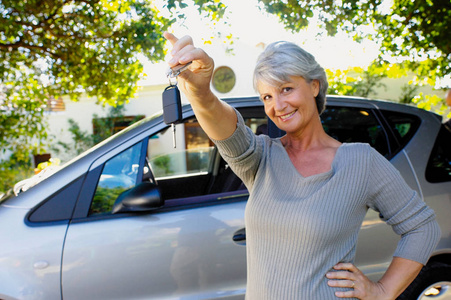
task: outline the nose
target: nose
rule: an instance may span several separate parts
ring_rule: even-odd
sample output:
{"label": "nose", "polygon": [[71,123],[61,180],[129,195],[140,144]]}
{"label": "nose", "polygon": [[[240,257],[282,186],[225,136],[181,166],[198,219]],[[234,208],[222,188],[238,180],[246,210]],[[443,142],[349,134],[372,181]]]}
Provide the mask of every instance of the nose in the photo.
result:
{"label": "nose", "polygon": [[284,111],[287,106],[287,104],[284,100],[280,95],[278,95],[274,97],[274,109],[277,111]]}

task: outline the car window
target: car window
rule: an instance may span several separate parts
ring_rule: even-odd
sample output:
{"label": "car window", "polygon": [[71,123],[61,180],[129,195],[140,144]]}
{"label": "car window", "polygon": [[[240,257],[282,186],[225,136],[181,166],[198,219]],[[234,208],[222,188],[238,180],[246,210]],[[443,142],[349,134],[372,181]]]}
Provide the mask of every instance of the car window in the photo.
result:
{"label": "car window", "polygon": [[419,127],[421,123],[421,119],[417,116],[405,113],[391,111],[385,110],[381,110],[384,117],[387,121],[399,145],[396,149],[392,149],[395,153],[404,148],[413,136]]}
{"label": "car window", "polygon": [[176,125],[176,147],[173,146],[173,133],[171,129],[165,130],[153,136],[149,139],[148,150],[148,159],[155,177],[157,181],[167,177],[188,176],[198,174],[205,174],[209,172],[210,165],[212,158],[214,146],[208,137],[201,128],[195,119]]}
{"label": "car window", "polygon": [[443,125],[438,135],[431,153],[426,170],[426,178],[429,182],[436,183],[442,182],[451,181],[451,132]]}
{"label": "car window", "polygon": [[133,187],[138,183],[138,174],[142,142],[131,147],[107,161],[104,166],[93,198],[89,213],[91,215],[106,213],[110,212],[112,209],[115,201],[120,194]]}
{"label": "car window", "polygon": [[[194,117],[176,125],[176,148],[173,147],[173,133],[170,127],[149,138],[147,157],[161,193],[164,200],[170,200],[223,193],[246,189],[241,181],[231,170],[219,154],[214,144],[208,137]],[[257,133],[266,133],[266,117],[255,118],[250,114],[244,114],[246,124]]]}
{"label": "car window", "polygon": [[364,108],[344,107],[337,107],[331,106],[326,108],[326,109],[321,116],[321,120],[326,133],[341,142],[351,143],[354,142],[368,143],[369,144],[383,155],[386,156],[389,154],[389,150],[386,135],[377,119],[372,111]]}

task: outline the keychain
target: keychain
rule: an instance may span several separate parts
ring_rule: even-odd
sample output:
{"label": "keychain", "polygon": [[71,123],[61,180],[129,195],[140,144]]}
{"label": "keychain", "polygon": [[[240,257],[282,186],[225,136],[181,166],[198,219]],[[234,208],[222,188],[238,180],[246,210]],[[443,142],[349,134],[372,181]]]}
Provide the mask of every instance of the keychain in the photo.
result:
{"label": "keychain", "polygon": [[[173,134],[173,147],[176,148],[176,133],[175,124],[182,122],[181,99],[180,91],[177,86],[177,76],[187,68],[191,62],[184,65],[179,65],[175,67],[170,69],[167,74],[169,81],[169,86],[165,88],[162,96],[163,104],[163,118],[165,123],[171,126]],[[170,80],[175,79],[174,83]]]}

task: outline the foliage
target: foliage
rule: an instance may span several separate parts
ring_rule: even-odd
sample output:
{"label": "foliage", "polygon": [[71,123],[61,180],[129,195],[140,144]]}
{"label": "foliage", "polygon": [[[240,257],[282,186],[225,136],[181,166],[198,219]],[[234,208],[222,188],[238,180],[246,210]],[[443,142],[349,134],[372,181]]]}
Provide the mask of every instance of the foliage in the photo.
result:
{"label": "foliage", "polygon": [[[164,17],[151,0],[0,0],[0,145],[3,151],[22,152],[21,156],[25,158],[30,151],[41,152],[45,146],[39,143],[47,137],[44,119],[44,110],[48,99],[68,95],[76,101],[82,93],[95,98],[101,103],[115,106],[127,102],[134,94],[143,69],[142,64],[138,59],[138,53],[153,61],[163,60],[165,53],[165,41],[162,34],[177,19],[184,16],[178,9],[186,6],[185,1],[175,0],[168,1],[166,8],[170,13],[168,17]],[[194,4],[212,18],[219,18],[224,14],[225,6],[215,0],[194,0]]]}
{"label": "foliage", "polygon": [[117,187],[111,188],[98,186],[95,194],[93,198],[92,204],[90,208],[89,214],[99,214],[108,212],[112,211],[115,201],[120,194],[127,190],[126,188],[122,187]]}
{"label": "foliage", "polygon": [[[228,7],[219,0],[192,0],[192,3],[198,7],[199,13],[205,12],[207,13],[206,17],[213,20],[217,20],[222,19],[227,8]],[[170,10],[174,12],[172,13],[180,18],[186,18],[182,10],[188,6],[189,1],[183,0],[166,0],[166,7]]]}
{"label": "foliage", "polygon": [[445,104],[444,101],[445,100],[440,97],[434,94],[435,95],[426,95],[423,93],[418,94],[420,95],[415,96],[412,100],[413,103],[417,105],[417,107],[430,111],[434,112],[443,116],[447,119],[451,119],[451,112],[449,112],[448,108]]}
{"label": "foliage", "polygon": [[[388,60],[396,62],[395,67],[403,74],[408,68],[418,76],[412,84],[403,88],[400,102],[407,103],[412,101],[422,108],[430,109],[441,114],[445,114],[446,108],[444,100],[436,95],[414,95],[418,86],[426,84],[434,87],[443,78],[451,76],[451,45],[449,41],[449,32],[451,32],[451,0],[428,0],[422,1],[400,0],[387,1],[381,0],[347,0],[337,1],[327,0],[319,1],[297,0],[259,0],[263,9],[270,13],[277,15],[286,28],[294,32],[298,32],[316,21],[324,32],[333,36],[340,30],[346,31],[357,41],[361,41],[366,38],[377,41],[380,46],[379,65],[383,67]],[[362,71],[357,78],[349,71],[331,72],[327,75],[331,78],[330,93],[366,96],[370,96],[385,75],[375,70],[370,70],[370,74]],[[387,77],[391,79],[393,74],[388,70]]]}
{"label": "foliage", "polygon": [[386,6],[391,1],[373,0],[347,0],[339,1],[325,0],[321,1],[293,0],[284,1],[278,0],[259,0],[263,8],[270,13],[277,15],[286,28],[297,32],[308,26],[310,22],[317,19],[320,27],[330,35],[335,35],[339,29],[344,30],[353,36],[355,40],[360,41],[364,38],[369,38],[378,41],[381,47],[381,58],[389,56],[403,59],[411,69],[416,70],[418,74],[432,78],[441,77],[451,73],[451,45],[449,41],[449,32],[451,32],[451,2],[447,0],[429,0],[425,1],[393,0],[391,7]]}
{"label": "foliage", "polygon": [[169,155],[161,155],[157,157],[156,157],[151,160],[151,165],[152,163],[153,170],[152,170],[155,175],[155,177],[161,177],[173,174],[173,170],[171,168],[171,159]]}
{"label": "foliage", "polygon": [[4,75],[0,82],[0,147],[4,153],[8,150],[15,153],[15,160],[26,162],[30,157],[30,152],[37,153],[42,153],[45,147],[40,141],[44,140],[48,136],[45,128],[44,113],[44,109],[46,101],[46,88],[41,87],[35,75],[27,73],[23,67],[14,71]]}
{"label": "foliage", "polygon": [[[326,74],[328,78],[329,86],[328,94],[366,97],[377,96],[377,88],[386,87],[381,81],[385,78],[397,78],[408,75],[402,65],[394,64],[381,64],[383,65],[372,64],[366,69],[356,67],[345,70],[334,70],[326,69]],[[425,83],[417,80],[413,80],[401,87],[401,94],[397,100],[400,103],[409,104],[413,104],[420,108],[434,112],[447,118],[451,118],[451,113],[444,101],[446,100],[436,95],[427,95],[422,92],[418,93],[419,87]]]}
{"label": "foliage", "polygon": [[381,80],[387,77],[386,68],[372,64],[368,68],[364,70],[359,68],[360,74],[354,84],[355,90],[355,95],[368,98],[369,97],[376,94],[375,89],[381,87],[386,88],[385,84],[381,83]]}
{"label": "foliage", "polygon": [[334,71],[327,69],[326,72],[329,83],[329,94],[337,94],[363,97],[367,98],[377,95],[376,88],[386,87],[384,83],[380,82],[385,78],[389,77],[391,78],[398,77],[402,73],[396,65],[386,64],[376,64],[374,63],[365,69],[358,67],[351,68],[347,70],[338,70]]}
{"label": "foliage", "polygon": [[56,95],[69,95],[76,99],[82,91],[91,96],[95,96],[102,102],[111,104],[122,103],[136,90],[136,83],[142,68],[135,54],[143,52],[149,59],[156,60],[164,57],[164,41],[160,34],[172,23],[166,19],[160,18],[147,2],[135,0],[123,1],[75,1],[53,0],[46,1],[32,0],[3,0],[0,7],[1,15],[1,31],[0,56],[4,64],[2,74],[8,74],[22,66],[33,74],[43,74]]}
{"label": "foliage", "polygon": [[410,104],[417,95],[418,87],[419,89],[418,85],[408,84],[407,84],[401,87],[401,94],[398,100],[398,102],[405,104]]}
{"label": "foliage", "polygon": [[32,162],[30,157],[25,158],[12,154],[8,160],[0,162],[0,194],[7,191],[12,188],[14,184],[24,179],[31,177],[34,173],[32,165]]}
{"label": "foliage", "polygon": [[344,70],[335,70],[325,69],[328,80],[329,85],[328,94],[337,95],[354,95],[355,91],[354,83],[356,79],[348,74],[352,71],[352,69]]}
{"label": "foliage", "polygon": [[94,139],[92,135],[86,131],[82,130],[79,125],[76,121],[70,118],[68,119],[69,127],[69,131],[72,137],[72,143],[67,143],[60,141],[57,142],[57,145],[52,147],[52,150],[57,153],[61,153],[61,147],[65,153],[70,155],[68,156],[75,156],[82,153],[90,148],[94,145]]}

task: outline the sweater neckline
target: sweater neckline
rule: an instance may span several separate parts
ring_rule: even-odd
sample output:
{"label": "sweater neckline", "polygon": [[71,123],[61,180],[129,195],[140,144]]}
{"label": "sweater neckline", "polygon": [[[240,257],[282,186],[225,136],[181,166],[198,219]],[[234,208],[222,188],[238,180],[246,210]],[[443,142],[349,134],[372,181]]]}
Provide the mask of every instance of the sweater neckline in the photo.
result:
{"label": "sweater neckline", "polygon": [[285,158],[284,159],[289,163],[290,167],[294,173],[298,175],[301,179],[307,180],[320,179],[330,177],[335,171],[337,157],[341,151],[340,150],[348,143],[343,143],[338,147],[333,160],[331,164],[331,168],[328,171],[312,175],[306,177],[301,174],[295,167],[290,158],[287,151],[286,150],[281,141],[281,138],[277,138],[277,143],[281,148],[282,146]]}

